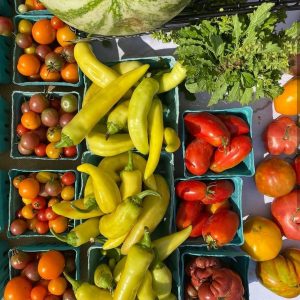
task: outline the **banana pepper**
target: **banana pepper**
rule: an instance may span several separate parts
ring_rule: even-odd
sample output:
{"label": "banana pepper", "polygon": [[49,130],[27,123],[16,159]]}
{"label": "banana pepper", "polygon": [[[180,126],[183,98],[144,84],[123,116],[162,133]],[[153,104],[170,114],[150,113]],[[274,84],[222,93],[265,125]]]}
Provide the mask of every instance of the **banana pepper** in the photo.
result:
{"label": "banana pepper", "polygon": [[153,196],[149,196],[144,199],[143,203],[143,207],[137,221],[126,238],[121,248],[121,252],[123,255],[127,254],[130,248],[136,243],[141,240],[144,233],[144,228],[147,227],[152,233],[164,217],[170,201],[170,193],[168,185],[165,179],[160,175],[156,174],[154,175],[157,185],[157,191],[161,196],[160,200],[159,198],[153,199]]}
{"label": "banana pepper", "polygon": [[92,179],[94,192],[96,200],[100,209],[105,213],[109,213],[113,212],[121,201],[121,197],[119,189],[117,185],[113,179],[103,170],[93,165],[85,163],[77,167],[78,171],[86,173],[90,175]]}
{"label": "banana pepper", "polygon": [[94,83],[93,82],[87,90],[85,94],[83,99],[82,106],[83,108],[93,97],[93,95],[101,91],[102,89],[102,88],[98,86]]}
{"label": "banana pepper", "polygon": [[153,285],[152,275],[151,275],[150,271],[147,271],[143,280],[142,284],[141,284],[137,293],[137,299],[140,300],[155,300],[157,299],[156,295],[157,296],[153,289],[152,285]]}
{"label": "banana pepper", "polygon": [[129,99],[117,105],[109,114],[107,120],[107,138],[111,135],[115,134],[122,130],[127,128],[128,114]]}
{"label": "banana pepper", "polygon": [[143,65],[143,66],[119,77],[103,89],[96,93],[93,97],[75,116],[65,127],[63,127],[61,140],[56,145],[56,147],[65,147],[79,144],[91,131],[95,126],[106,114],[126,93],[146,72],[150,65]]}
{"label": "banana pepper", "polygon": [[125,234],[119,237],[115,238],[107,239],[103,245],[103,250],[107,250],[115,248],[119,246],[123,243],[126,238],[128,234],[129,233],[125,233]]}
{"label": "banana pepper", "polygon": [[156,294],[158,297],[160,299],[167,296],[171,293],[172,287],[172,274],[168,267],[162,262],[158,262],[151,270],[151,273],[153,281],[153,289]]}
{"label": "banana pepper", "polygon": [[178,136],[178,135],[174,129],[169,127],[166,127],[164,130],[164,144],[166,145],[165,150],[167,152],[172,153],[178,150],[181,144],[180,139]]}
{"label": "banana pepper", "polygon": [[143,65],[142,64],[142,63],[138,61],[134,61],[134,60],[132,61],[123,61],[112,66],[112,69],[116,71],[117,73],[122,75],[131,71]]}
{"label": "banana pepper", "polygon": [[94,282],[96,286],[100,288],[109,290],[111,293],[114,287],[114,281],[112,273],[108,265],[104,264],[99,264],[101,265],[98,265],[94,273]]}
{"label": "banana pepper", "polygon": [[139,152],[145,155],[149,153],[148,132],[148,123],[147,119],[151,106],[154,95],[158,92],[159,86],[158,82],[152,78],[145,78],[135,89],[130,100],[128,111],[128,128],[129,134],[132,140],[134,145]]}
{"label": "banana pepper", "polygon": [[141,212],[142,208],[141,204],[144,197],[151,195],[161,197],[156,191],[146,190],[134,196],[128,198],[118,205],[115,211],[102,217],[99,223],[99,230],[101,234],[105,237],[109,239],[114,239],[122,236],[128,233],[132,228],[137,220],[139,215]]}

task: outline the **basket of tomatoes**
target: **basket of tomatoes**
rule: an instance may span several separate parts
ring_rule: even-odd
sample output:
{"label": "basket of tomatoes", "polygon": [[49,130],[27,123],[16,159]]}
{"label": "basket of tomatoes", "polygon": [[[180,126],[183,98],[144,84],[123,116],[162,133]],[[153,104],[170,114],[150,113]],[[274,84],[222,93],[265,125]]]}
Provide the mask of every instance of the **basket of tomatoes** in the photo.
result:
{"label": "basket of tomatoes", "polygon": [[4,288],[4,299],[42,299],[46,300],[75,299],[74,293],[70,285],[64,275],[64,272],[76,279],[80,276],[79,267],[80,262],[79,257],[80,254],[79,249],[61,245],[54,244],[50,245],[44,245],[26,246],[14,248],[8,251],[9,269],[9,280]]}
{"label": "basket of tomatoes", "polygon": [[81,150],[81,145],[61,148],[56,148],[55,144],[60,140],[62,128],[73,118],[80,107],[81,103],[81,98],[78,92],[72,92],[68,93],[64,92],[38,93],[14,91],[12,95],[12,119],[11,146],[11,158],[50,159],[75,160],[79,157]]}
{"label": "basket of tomatoes", "polygon": [[42,3],[40,0],[14,0],[16,14],[30,14],[35,15],[46,14],[50,14],[50,13]]}
{"label": "basket of tomatoes", "polygon": [[50,237],[54,236],[50,232],[50,227],[56,233],[63,233],[76,226],[76,221],[58,215],[52,210],[52,206],[57,203],[63,201],[72,201],[77,197],[79,189],[79,173],[73,170],[56,171],[52,170],[48,171],[34,171],[18,170],[12,169],[9,172],[10,183],[8,229],[7,234],[8,238],[35,237],[43,236],[44,237]]}
{"label": "basket of tomatoes", "polygon": [[253,112],[251,107],[244,107],[242,108],[235,108],[223,110],[205,110],[185,111],[183,114],[183,143],[184,173],[185,177],[201,176],[210,177],[220,177],[245,176],[249,177],[254,175],[255,171],[253,146],[252,139],[252,118]]}
{"label": "basket of tomatoes", "polygon": [[50,16],[16,16],[14,19],[16,31],[13,68],[14,66],[13,83],[24,86],[29,85],[45,85],[68,86],[80,86],[83,81],[82,76],[74,57],[74,46],[72,43],[76,38],[75,32],[67,25],[55,16],[52,17]]}
{"label": "basket of tomatoes", "polygon": [[229,178],[199,178],[187,179],[181,178],[176,180],[175,187],[176,199],[174,207],[174,212],[176,227],[178,231],[192,225],[192,230],[189,238],[185,241],[183,245],[193,247],[198,247],[219,248],[225,246],[238,246],[242,245],[244,241],[243,232],[242,207],[242,186],[243,182],[241,178],[235,177]]}

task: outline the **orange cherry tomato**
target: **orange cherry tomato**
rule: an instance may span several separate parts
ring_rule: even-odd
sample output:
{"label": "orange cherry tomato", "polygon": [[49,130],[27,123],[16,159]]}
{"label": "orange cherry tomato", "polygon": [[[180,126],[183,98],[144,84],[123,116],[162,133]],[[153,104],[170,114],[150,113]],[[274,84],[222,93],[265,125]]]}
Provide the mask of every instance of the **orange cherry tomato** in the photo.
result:
{"label": "orange cherry tomato", "polygon": [[31,204],[28,204],[24,206],[21,211],[22,216],[26,219],[33,219],[37,213],[34,209]]}
{"label": "orange cherry tomato", "polygon": [[48,203],[48,207],[51,207],[56,204],[59,203],[59,199],[57,198],[51,198]]}
{"label": "orange cherry tomato", "polygon": [[78,65],[75,63],[67,63],[69,64],[65,64],[61,71],[61,75],[63,80],[70,83],[74,83],[78,82],[79,78],[78,69]]}
{"label": "orange cherry tomato", "polygon": [[44,252],[39,260],[38,265],[38,272],[41,277],[41,278],[45,279],[50,280],[57,278],[61,275],[65,267],[65,259],[62,253],[59,252],[54,250],[50,250],[52,251]]}
{"label": "orange cherry tomato", "polygon": [[42,19],[38,21],[33,25],[32,32],[33,39],[38,43],[44,45],[50,44],[55,41],[56,35],[56,31],[51,25],[51,21],[47,19]]}
{"label": "orange cherry tomato", "polygon": [[65,291],[67,287],[67,282],[65,278],[63,277],[59,277],[50,281],[48,286],[48,290],[51,294],[59,296],[64,294]]}
{"label": "orange cherry tomato", "polygon": [[43,64],[40,70],[40,75],[43,80],[48,82],[59,81],[61,77],[60,73],[56,71],[50,71],[48,70],[46,65],[44,64]]}
{"label": "orange cherry tomato", "polygon": [[61,198],[65,201],[69,201],[74,199],[75,195],[75,190],[74,186],[65,186],[62,190],[61,194]]}
{"label": "orange cherry tomato", "polygon": [[65,26],[65,23],[60,19],[56,16],[53,16],[51,19],[51,24],[53,28],[57,30]]}
{"label": "orange cherry tomato", "polygon": [[36,232],[36,225],[39,220],[38,221],[37,217],[35,217],[31,219],[27,219],[28,229],[32,231]]}
{"label": "orange cherry tomato", "polygon": [[17,67],[18,72],[24,76],[32,76],[38,74],[40,66],[40,61],[35,54],[24,54],[19,57]]}
{"label": "orange cherry tomato", "polygon": [[64,48],[65,47],[59,46],[55,48],[54,51],[55,53],[60,54],[61,54]]}
{"label": "orange cherry tomato", "polygon": [[38,0],[33,0],[33,4],[34,10],[44,10],[47,8]]}
{"label": "orange cherry tomato", "polygon": [[68,218],[61,216],[59,216],[53,220],[49,221],[49,227],[56,233],[61,233],[65,232],[68,228]]}
{"label": "orange cherry tomato", "polygon": [[15,177],[14,176],[13,183],[14,187],[18,189],[20,184],[25,178],[25,176],[23,175],[19,175]]}
{"label": "orange cherry tomato", "polygon": [[57,148],[55,147],[56,143],[49,143],[46,148],[46,153],[48,157],[49,158],[54,159],[58,159],[62,153],[63,151],[63,149],[61,148]]}
{"label": "orange cherry tomato", "polygon": [[26,198],[33,199],[37,197],[39,193],[40,189],[40,187],[39,183],[36,179],[32,178],[25,178],[19,185],[19,193],[22,198]]}
{"label": "orange cherry tomato", "polygon": [[69,42],[76,39],[76,34],[72,31],[68,25],[66,25],[63,27],[58,29],[56,34],[56,38],[59,44],[64,47],[72,44],[72,42]]}
{"label": "orange cherry tomato", "polygon": [[45,287],[41,285],[38,285],[34,287],[31,291],[31,300],[44,300],[44,299],[48,293],[46,287]]}
{"label": "orange cherry tomato", "polygon": [[21,118],[21,122],[24,127],[28,129],[34,130],[40,127],[41,123],[40,115],[32,111],[30,111],[24,113]]}
{"label": "orange cherry tomato", "polygon": [[15,277],[9,281],[5,287],[4,294],[4,300],[31,300],[31,293],[32,285],[29,280],[28,281],[25,277],[17,276],[19,277]]}
{"label": "orange cherry tomato", "polygon": [[274,100],[274,106],[277,113],[287,115],[292,115],[292,116],[296,115],[300,113],[299,102],[299,94],[300,78],[298,77],[294,77],[285,84],[283,93],[276,98]]}

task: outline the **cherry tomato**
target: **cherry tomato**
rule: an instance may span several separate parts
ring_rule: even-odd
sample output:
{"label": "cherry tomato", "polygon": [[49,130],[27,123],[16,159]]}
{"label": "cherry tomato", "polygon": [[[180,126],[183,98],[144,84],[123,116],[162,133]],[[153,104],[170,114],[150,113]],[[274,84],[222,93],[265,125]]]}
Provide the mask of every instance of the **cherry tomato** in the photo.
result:
{"label": "cherry tomato", "polygon": [[32,27],[33,26],[31,22],[29,20],[23,19],[21,20],[20,21],[18,25],[18,31],[21,33],[26,33],[31,35]]}
{"label": "cherry tomato", "polygon": [[20,47],[20,48],[25,49],[32,46],[33,41],[32,40],[31,35],[30,35],[26,33],[17,33],[15,39],[16,44]]}
{"label": "cherry tomato", "polygon": [[45,211],[45,215],[48,221],[50,221],[55,219],[59,216],[52,210],[52,207],[48,207]]}
{"label": "cherry tomato", "polygon": [[59,203],[59,199],[57,198],[51,198],[48,202],[48,207],[51,207],[56,204]]}
{"label": "cherry tomato", "polygon": [[64,156],[69,157],[75,157],[77,154],[77,150],[76,146],[69,146],[71,147],[67,147],[63,148],[63,150]]}
{"label": "cherry tomato", "polygon": [[53,142],[55,143],[59,141],[60,141],[61,137],[61,133],[62,129],[60,127],[56,126],[57,127],[52,127],[48,128],[47,133],[47,138],[49,142]]}
{"label": "cherry tomato", "polygon": [[214,204],[220,202],[222,202],[230,198],[234,191],[234,185],[232,181],[228,180],[216,180],[218,181],[213,181],[208,184],[205,197],[201,200],[204,204]]}
{"label": "cherry tomato", "polygon": [[79,79],[78,66],[76,63],[68,63],[62,68],[61,72],[61,76],[63,80],[70,83],[74,83],[78,82]]}
{"label": "cherry tomato", "polygon": [[65,172],[61,178],[61,181],[63,185],[69,186],[74,184],[76,180],[76,177],[74,173],[72,172],[66,172],[66,174]]}
{"label": "cherry tomato", "polygon": [[32,130],[36,129],[41,126],[41,121],[40,116],[36,113],[32,111],[30,111],[25,113],[24,113],[22,117],[21,118],[21,122],[23,126],[27,129],[31,129]]}
{"label": "cherry tomato", "polygon": [[64,269],[65,265],[65,259],[62,253],[59,252],[54,250],[50,250],[50,251],[42,253],[42,255],[38,263],[38,272],[40,276],[44,279],[51,280],[59,277],[62,273]]}
{"label": "cherry tomato", "polygon": [[55,53],[60,54],[62,53],[63,49],[63,47],[61,46],[59,46],[55,48],[54,51]]}
{"label": "cherry tomato", "polygon": [[46,149],[46,153],[49,158],[54,159],[58,159],[61,155],[63,151],[62,148],[57,148],[55,147],[56,143],[51,143],[47,145]]}
{"label": "cherry tomato", "polygon": [[74,45],[68,45],[70,46],[63,47],[62,53],[61,54],[65,61],[69,63],[75,63],[76,61],[74,55]]}
{"label": "cherry tomato", "polygon": [[76,34],[72,31],[68,25],[66,25],[63,27],[58,29],[56,35],[57,40],[59,44],[63,47],[67,46],[72,44],[72,42],[69,42],[76,39]]}
{"label": "cherry tomato", "polygon": [[36,54],[42,62],[44,61],[47,54],[53,51],[52,50],[48,45],[38,45],[36,49]]}
{"label": "cherry tomato", "polygon": [[29,131],[30,130],[25,127],[21,124],[21,123],[17,125],[16,131],[18,136],[21,137],[24,133],[29,132]]}
{"label": "cherry tomato", "polygon": [[39,196],[37,197],[32,201],[32,205],[34,209],[39,210],[43,209],[47,206],[47,202],[45,197]]}
{"label": "cherry tomato", "polygon": [[37,217],[32,218],[34,219],[27,219],[27,221],[28,229],[32,231],[36,232],[36,225],[38,221],[39,221]]}
{"label": "cherry tomato", "polygon": [[34,149],[35,154],[39,157],[45,157],[46,155],[46,149],[47,145],[42,143],[40,144],[36,147]]}
{"label": "cherry tomato", "polygon": [[17,236],[15,235],[20,235],[24,233],[27,230],[28,226],[25,220],[21,219],[17,219],[13,221],[10,226],[10,230],[11,234]]}
{"label": "cherry tomato", "polygon": [[22,198],[22,202],[26,205],[31,204],[32,203],[32,199],[24,198]]}
{"label": "cherry tomato", "polygon": [[51,294],[59,296],[62,295],[65,291],[67,287],[67,282],[65,278],[63,277],[59,277],[50,281],[48,286],[48,290]]}
{"label": "cherry tomato", "polygon": [[48,293],[47,290],[47,288],[41,285],[38,285],[34,287],[31,291],[31,300],[44,300],[44,299]]}
{"label": "cherry tomato", "polygon": [[63,188],[61,194],[61,198],[65,201],[69,201],[74,199],[75,195],[75,190],[74,186],[67,186]]}
{"label": "cherry tomato", "polygon": [[47,8],[38,0],[33,0],[34,11],[35,10],[44,10]]}
{"label": "cherry tomato", "polygon": [[19,276],[17,276],[10,280],[5,287],[4,294],[4,300],[31,300],[31,293],[32,285],[29,280],[23,277]]}
{"label": "cherry tomato", "polygon": [[40,285],[46,288],[47,292],[48,290],[48,285],[50,281],[49,280],[41,279],[40,280],[38,283],[38,285]]}
{"label": "cherry tomato", "polygon": [[43,80],[48,82],[52,82],[59,81],[61,77],[60,73],[56,71],[49,71],[46,65],[44,64],[43,64],[40,70],[40,75]]}
{"label": "cherry tomato", "polygon": [[187,181],[181,181],[176,184],[176,195],[182,199],[182,200],[189,201],[199,201],[205,197],[207,187],[205,183],[201,181],[197,180],[189,180]]}
{"label": "cherry tomato", "polygon": [[56,16],[53,16],[51,19],[51,24],[53,28],[57,30],[65,26],[65,23],[60,19]]}
{"label": "cherry tomato", "polygon": [[204,206],[201,201],[193,201],[195,202],[189,201],[183,201],[181,202],[180,202],[176,217],[176,222],[177,228],[181,230],[182,229],[187,227],[193,224],[197,221],[199,216],[203,210]]}
{"label": "cherry tomato", "polygon": [[24,54],[20,56],[18,60],[17,69],[19,72],[21,74],[25,76],[32,76],[38,74],[40,67],[40,62],[36,55],[32,54]]}
{"label": "cherry tomato", "polygon": [[35,54],[36,52],[36,46],[37,45],[33,44],[31,46],[24,49],[24,52],[27,54]]}
{"label": "cherry tomato", "polygon": [[62,216],[58,216],[56,219],[49,221],[49,227],[56,233],[61,233],[65,232],[68,228],[68,218]]}
{"label": "cherry tomato", "polygon": [[55,41],[56,34],[56,30],[51,26],[51,24],[50,20],[46,19],[41,19],[34,23],[32,30],[32,35],[34,40],[38,43],[42,45],[45,45],[50,44]]}
{"label": "cherry tomato", "polygon": [[18,189],[21,182],[22,181],[26,178],[24,175],[19,175],[15,177],[14,176],[13,183],[14,187]]}
{"label": "cherry tomato", "polygon": [[38,221],[36,224],[36,229],[37,233],[42,234],[46,234],[49,230],[49,225],[47,221],[43,222],[44,221]]}
{"label": "cherry tomato", "polygon": [[41,209],[40,211],[39,209],[37,216],[38,220],[44,222],[48,221],[46,217],[46,209]]}
{"label": "cherry tomato", "polygon": [[29,204],[25,205],[22,209],[22,216],[26,219],[33,219],[37,213],[37,212],[33,207],[31,204]]}
{"label": "cherry tomato", "polygon": [[39,182],[36,180],[32,178],[25,178],[19,185],[19,193],[22,198],[28,198],[33,199],[37,197],[39,193],[40,187]]}

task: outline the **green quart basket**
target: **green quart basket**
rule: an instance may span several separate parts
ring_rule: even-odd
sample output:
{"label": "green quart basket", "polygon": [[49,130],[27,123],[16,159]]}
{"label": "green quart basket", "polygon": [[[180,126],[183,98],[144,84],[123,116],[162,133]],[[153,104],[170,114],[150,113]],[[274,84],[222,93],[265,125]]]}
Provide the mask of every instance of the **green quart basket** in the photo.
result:
{"label": "green quart basket", "polygon": [[[242,108],[237,108],[218,110],[188,110],[182,113],[182,118],[183,130],[182,134],[183,140],[182,146],[183,154],[183,159],[185,159],[185,152],[188,145],[189,135],[185,128],[184,122],[184,118],[186,114],[191,113],[208,112],[215,115],[221,114],[224,115],[235,115],[240,117],[247,122],[250,128],[249,136],[253,139],[252,128],[252,121],[253,111],[251,107],[244,107]],[[233,176],[239,176],[252,177],[255,173],[254,157],[254,153],[253,148],[248,156],[242,162],[236,166],[221,173],[215,173],[209,170],[201,176],[206,177],[226,177],[230,178]],[[195,176],[189,172],[184,163],[184,176],[188,177],[190,178]]]}
{"label": "green quart basket", "polygon": [[9,179],[7,171],[0,170],[0,232],[4,231],[5,226],[7,226],[8,212],[9,192]]}
{"label": "green quart basket", "polygon": [[6,241],[2,240],[0,242],[0,299],[2,299],[4,291],[5,286],[7,282],[9,279],[9,269],[8,250],[8,244]]}
{"label": "green quart basket", "polygon": [[185,273],[185,267],[193,258],[200,257],[215,257],[221,260],[222,266],[226,267],[233,270],[239,275],[242,280],[245,292],[244,297],[245,300],[249,300],[248,276],[248,272],[250,257],[240,252],[232,250],[216,250],[208,251],[203,249],[197,248],[185,248],[180,250],[180,290],[180,299],[185,299],[184,294],[187,281],[187,276]]}
{"label": "green quart basket", "polygon": [[[14,187],[13,183],[13,179],[17,176],[22,175],[28,175],[32,173],[37,173],[43,171],[58,173],[72,172],[76,174],[75,189],[75,199],[78,199],[80,188],[80,177],[79,173],[75,170],[25,170],[13,169],[9,171],[10,188],[9,197],[8,225],[7,234],[8,239],[34,238],[40,237],[49,238],[54,238],[50,231],[46,234],[41,235],[32,231],[26,231],[23,234],[15,236],[11,234],[10,229],[10,224],[15,220],[17,211],[25,205],[22,201],[21,197],[18,192],[18,190]],[[77,221],[69,219],[69,228],[70,230],[77,225]]]}
{"label": "green quart basket", "polygon": [[[22,115],[21,108],[22,103],[29,100],[31,96],[38,93],[32,92],[13,91],[12,95],[12,99],[11,132],[11,149],[10,156],[14,159],[26,159],[49,160],[56,160],[58,159],[53,159],[46,157],[39,157],[35,155],[23,156],[18,150],[18,145],[19,137],[17,136],[16,129],[21,120]],[[78,100],[78,112],[82,104],[81,103],[82,99],[79,93],[74,91],[68,92],[52,92],[48,94],[51,98],[60,98],[65,95],[72,94],[76,96]],[[82,150],[82,146],[80,143],[77,147],[77,155],[74,157],[62,157],[58,160],[76,160],[81,156]]]}
{"label": "green quart basket", "polygon": [[[231,242],[224,246],[239,246],[244,243],[243,228],[243,222],[242,215],[243,217],[242,208],[242,190],[243,182],[241,178],[236,177],[228,178],[223,177],[212,178],[194,177],[193,179],[179,178],[175,180],[175,186],[178,182],[183,181],[196,180],[203,181],[207,183],[217,180],[226,179],[231,180],[234,185],[234,192],[230,198],[230,202],[232,207],[231,209],[239,215],[239,226],[234,238]],[[208,245],[205,243],[202,237],[196,238],[188,238],[181,246],[199,247],[203,247],[207,248]],[[175,195],[176,202],[174,206],[174,225],[176,229],[176,217],[179,205],[182,200]]]}
{"label": "green quart basket", "polygon": [[[48,85],[55,86],[77,87],[81,86],[83,83],[83,77],[82,73],[79,68],[79,81],[76,83],[70,83],[63,81],[50,82],[44,81],[30,81],[24,76],[19,73],[17,69],[17,65],[19,57],[23,54],[23,50],[15,43],[14,47],[13,56],[13,83],[22,86],[50,86]],[[14,22],[15,28],[18,28],[18,23],[23,19],[27,20],[33,23],[39,20],[44,19],[51,19],[51,15],[18,15],[14,17]]]}
{"label": "green quart basket", "polygon": [[18,7],[20,4],[24,4],[25,2],[25,0],[14,0],[15,8],[15,10],[16,14],[25,15],[44,15],[51,14],[47,9],[43,10],[30,10],[24,13],[23,14],[19,12]]}
{"label": "green quart basket", "polygon": [[[170,203],[166,213],[163,219],[158,226],[151,236],[156,239],[157,238],[170,234],[174,231],[173,219],[173,215],[174,207],[173,209],[174,201],[174,183],[173,174],[174,164],[173,155],[162,151],[160,158],[158,166],[155,172],[163,176],[166,180],[168,184],[170,191]],[[94,165],[98,165],[103,158],[92,154],[91,152],[84,152],[82,158],[82,163],[89,163]],[[81,172],[81,190],[80,195],[82,198],[84,194],[84,190],[88,176],[87,174]]]}
{"label": "green quart basket", "polygon": [[0,153],[2,153],[8,150],[9,146],[9,115],[8,102],[6,102],[0,95]]}

